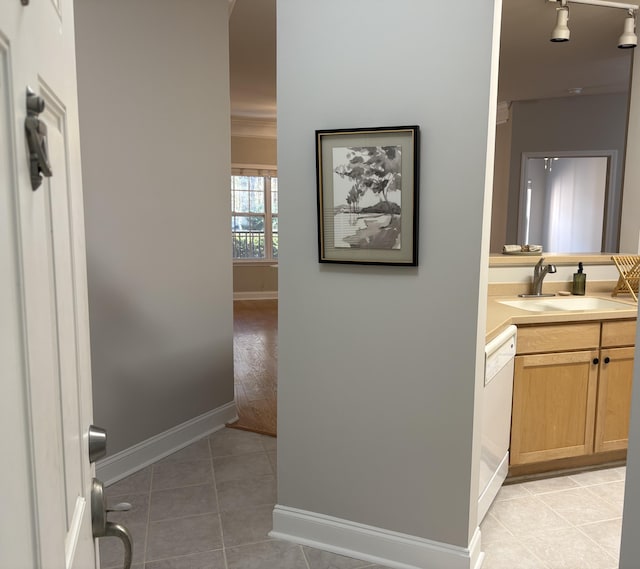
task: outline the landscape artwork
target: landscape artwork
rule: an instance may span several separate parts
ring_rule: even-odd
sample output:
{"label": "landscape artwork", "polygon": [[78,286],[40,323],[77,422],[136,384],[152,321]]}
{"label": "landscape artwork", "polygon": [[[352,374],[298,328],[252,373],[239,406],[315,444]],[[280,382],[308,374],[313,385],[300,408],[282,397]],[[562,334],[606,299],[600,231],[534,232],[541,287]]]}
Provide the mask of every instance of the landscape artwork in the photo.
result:
{"label": "landscape artwork", "polygon": [[343,248],[392,250],[401,248],[401,223],[402,145],[390,146],[360,146],[336,147],[332,149],[333,178],[334,248]]}

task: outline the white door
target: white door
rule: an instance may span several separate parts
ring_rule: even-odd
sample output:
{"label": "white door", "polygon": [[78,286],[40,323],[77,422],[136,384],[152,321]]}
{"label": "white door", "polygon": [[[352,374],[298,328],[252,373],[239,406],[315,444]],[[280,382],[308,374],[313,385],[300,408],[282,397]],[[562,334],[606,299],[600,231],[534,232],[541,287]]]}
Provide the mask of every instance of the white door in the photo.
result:
{"label": "white door", "polygon": [[[73,0],[22,0],[0,0],[0,387],[1,456],[4,462],[0,469],[0,567],[10,569],[91,569],[98,566],[91,528],[90,496],[92,469],[88,459],[87,430],[92,418],[89,336],[75,61]],[[36,191],[32,189],[25,131],[26,95],[28,86],[46,103],[40,118],[47,126],[49,155],[53,173]]]}

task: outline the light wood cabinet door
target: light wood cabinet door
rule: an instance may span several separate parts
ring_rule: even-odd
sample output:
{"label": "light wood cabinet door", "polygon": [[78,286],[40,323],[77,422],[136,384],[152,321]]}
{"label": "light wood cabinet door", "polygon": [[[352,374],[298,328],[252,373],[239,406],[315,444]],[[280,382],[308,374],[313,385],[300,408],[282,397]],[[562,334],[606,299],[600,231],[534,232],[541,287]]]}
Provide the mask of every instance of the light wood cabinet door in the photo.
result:
{"label": "light wood cabinet door", "polygon": [[600,370],[597,401],[595,440],[595,451],[600,452],[627,448],[628,439],[630,408],[633,374],[633,365],[635,348],[631,347],[613,348],[600,350]]}
{"label": "light wood cabinet door", "polygon": [[511,446],[511,465],[526,464],[583,455],[592,453],[594,438],[594,425],[598,371],[598,349],[593,350],[535,355],[516,356],[515,363]]}

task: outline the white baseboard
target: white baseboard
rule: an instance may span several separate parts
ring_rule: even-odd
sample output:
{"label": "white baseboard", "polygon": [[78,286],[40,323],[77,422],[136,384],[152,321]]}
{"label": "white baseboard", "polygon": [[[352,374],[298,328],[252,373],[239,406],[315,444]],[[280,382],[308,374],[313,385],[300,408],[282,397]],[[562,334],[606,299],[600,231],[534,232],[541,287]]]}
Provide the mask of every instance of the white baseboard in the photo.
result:
{"label": "white baseboard", "polygon": [[480,550],[480,530],[477,529],[468,548],[454,546],[333,517],[284,506],[276,505],[273,512],[273,530],[268,534],[272,537],[289,541],[396,569],[481,569],[484,556]]}
{"label": "white baseboard", "polygon": [[238,292],[234,292],[233,296],[233,300],[278,300],[278,290],[275,291],[260,291]]}
{"label": "white baseboard", "polygon": [[96,463],[96,476],[107,486],[134,473],[164,457],[169,455],[218,430],[224,428],[225,424],[238,419],[235,402],[231,402],[174,427],[113,455],[101,460]]}

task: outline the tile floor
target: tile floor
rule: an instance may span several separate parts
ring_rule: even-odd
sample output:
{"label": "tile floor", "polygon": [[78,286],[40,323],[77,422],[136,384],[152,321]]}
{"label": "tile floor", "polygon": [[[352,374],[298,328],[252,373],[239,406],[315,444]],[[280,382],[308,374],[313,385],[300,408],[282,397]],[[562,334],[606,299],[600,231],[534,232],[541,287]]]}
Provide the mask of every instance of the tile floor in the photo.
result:
{"label": "tile floor", "polygon": [[483,550],[486,555],[484,569],[618,569],[624,488],[625,468],[619,467],[504,486],[481,525]]}
{"label": "tile floor", "polygon": [[[238,430],[226,428],[108,487],[105,491],[108,507],[123,501],[133,504],[130,511],[109,513],[109,520],[123,523],[130,531],[134,539],[133,569],[361,569],[385,569],[377,565],[269,538],[267,534],[272,524],[272,512],[276,499],[276,438]],[[100,541],[101,569],[121,568],[124,553],[120,539],[103,537]]]}
{"label": "tile floor", "polygon": [[[271,528],[271,514],[276,498],[276,439],[240,430],[224,429],[108,487],[106,493],[109,506],[124,501],[132,503],[131,511],[109,513],[109,520],[125,523],[134,538],[133,569],[361,569],[385,569],[380,566],[268,538],[267,533]],[[624,467],[503,487],[482,525],[483,550],[487,553],[483,569],[617,569],[624,485]],[[101,538],[100,545],[102,569],[122,568],[123,550],[118,538]]]}

